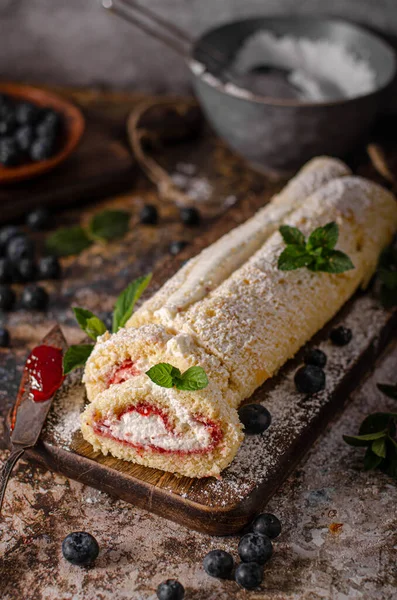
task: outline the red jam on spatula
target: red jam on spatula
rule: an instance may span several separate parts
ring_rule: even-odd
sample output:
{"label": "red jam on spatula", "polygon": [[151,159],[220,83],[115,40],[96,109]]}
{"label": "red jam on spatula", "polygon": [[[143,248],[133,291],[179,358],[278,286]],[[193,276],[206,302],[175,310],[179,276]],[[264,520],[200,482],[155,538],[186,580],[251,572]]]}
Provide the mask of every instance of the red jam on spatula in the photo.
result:
{"label": "red jam on spatula", "polygon": [[62,357],[62,350],[53,346],[41,345],[34,348],[28,358],[25,367],[29,374],[30,382],[30,393],[34,402],[43,402],[51,398],[61,385],[64,379]]}

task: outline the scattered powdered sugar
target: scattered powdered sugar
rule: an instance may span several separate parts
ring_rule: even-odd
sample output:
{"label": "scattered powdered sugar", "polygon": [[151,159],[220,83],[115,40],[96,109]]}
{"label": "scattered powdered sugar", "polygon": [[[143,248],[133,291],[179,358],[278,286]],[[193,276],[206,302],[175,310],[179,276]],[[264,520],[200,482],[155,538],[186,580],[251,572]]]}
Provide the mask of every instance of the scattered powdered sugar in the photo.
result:
{"label": "scattered powdered sugar", "polygon": [[211,199],[213,192],[213,187],[207,178],[197,175],[197,170],[194,165],[182,163],[178,163],[176,166],[176,171],[170,175],[175,184],[192,200],[199,202],[207,202]]}
{"label": "scattered powdered sugar", "polygon": [[46,424],[46,431],[57,444],[64,449],[69,450],[75,433],[80,429],[80,415],[84,407],[86,399],[85,387],[81,382],[82,373],[80,369],[69,374],[67,379],[56,395]]}

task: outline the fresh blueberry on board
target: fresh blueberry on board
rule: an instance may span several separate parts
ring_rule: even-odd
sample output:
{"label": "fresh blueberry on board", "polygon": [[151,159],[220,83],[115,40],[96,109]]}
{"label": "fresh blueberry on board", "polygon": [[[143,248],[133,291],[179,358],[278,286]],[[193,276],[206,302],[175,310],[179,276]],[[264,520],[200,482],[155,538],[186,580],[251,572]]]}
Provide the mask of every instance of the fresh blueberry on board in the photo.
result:
{"label": "fresh blueberry on board", "polygon": [[221,550],[212,550],[204,557],[203,564],[204,569],[208,575],[213,576],[211,577],[226,579],[230,577],[233,569],[234,563],[232,555],[225,551]]}
{"label": "fresh blueberry on board", "polygon": [[267,536],[268,538],[273,539],[279,536],[282,528],[279,519],[274,515],[270,513],[262,513],[255,518],[252,524],[252,529],[254,533],[256,533]]}
{"label": "fresh blueberry on board", "polygon": [[244,432],[247,434],[260,434],[267,430],[271,423],[271,416],[268,410],[260,404],[248,404],[238,408],[238,415],[240,420],[244,426]]}
{"label": "fresh blueberry on board", "polygon": [[6,311],[11,310],[15,303],[16,298],[15,293],[12,288],[7,285],[2,284],[0,287],[0,309]]}
{"label": "fresh blueberry on board", "polygon": [[99,546],[95,538],[91,534],[84,532],[73,532],[66,536],[62,543],[62,551],[64,558],[74,565],[83,566],[89,566],[93,564],[98,556],[99,552]]}
{"label": "fresh blueberry on board", "polygon": [[185,207],[180,209],[180,216],[181,220],[185,225],[190,226],[196,226],[200,224],[200,220],[201,220],[199,211],[196,208],[192,207]]}
{"label": "fresh blueberry on board", "polygon": [[10,338],[8,330],[2,327],[0,327],[0,347],[8,347],[10,343]]}
{"label": "fresh blueberry on board", "polygon": [[243,562],[255,562],[261,564],[263,564],[269,560],[273,551],[272,542],[267,536],[257,533],[246,533],[241,539],[238,545],[238,552],[240,557]]}
{"label": "fresh blueberry on board", "polygon": [[25,288],[22,293],[21,302],[22,307],[28,310],[45,310],[49,300],[47,292],[41,287],[36,285],[32,285]]}
{"label": "fresh blueberry on board", "polygon": [[39,261],[38,270],[38,278],[42,280],[51,279],[58,279],[61,275],[61,266],[57,257],[49,255],[51,256],[42,257]]}
{"label": "fresh blueberry on board", "polygon": [[318,366],[309,364],[298,369],[295,374],[294,379],[295,385],[299,392],[306,394],[313,394],[319,392],[325,388],[326,377],[324,371]]}
{"label": "fresh blueberry on board", "polygon": [[19,262],[14,264],[13,271],[13,281],[22,283],[35,281],[37,272],[37,267],[35,262],[33,258],[22,258]]}
{"label": "fresh blueberry on board", "polygon": [[145,204],[142,208],[139,214],[140,223],[144,224],[153,225],[157,224],[158,220],[158,212],[156,206],[151,204]]}
{"label": "fresh blueberry on board", "polygon": [[174,241],[170,243],[169,250],[170,254],[175,256],[179,253],[187,246],[187,242],[185,241],[179,240],[181,241]]}
{"label": "fresh blueberry on board", "polygon": [[12,238],[7,245],[6,254],[10,261],[15,264],[19,262],[21,259],[30,258],[34,255],[34,244],[32,240],[28,238],[24,235],[21,234],[17,236]]}
{"label": "fresh blueberry on board", "polygon": [[321,368],[325,367],[327,361],[327,357],[325,353],[321,350],[317,348],[314,348],[307,351],[304,357],[304,363],[307,365],[311,364],[317,366]]}
{"label": "fresh blueberry on board", "polygon": [[5,258],[0,258],[0,284],[3,284],[11,282],[12,278],[13,272],[12,266],[9,260]]}
{"label": "fresh blueberry on board", "polygon": [[253,562],[246,562],[238,565],[235,572],[235,581],[243,588],[249,590],[255,589],[262,583],[263,579],[263,566],[257,563]]}
{"label": "fresh blueberry on board", "polygon": [[159,585],[156,592],[158,600],[183,600],[185,590],[181,583],[176,580],[169,579]]}
{"label": "fresh blueberry on board", "polygon": [[49,222],[50,214],[49,210],[43,207],[38,207],[32,211],[28,214],[26,220],[26,224],[29,228],[33,230],[38,231],[42,230],[46,228]]}
{"label": "fresh blueberry on board", "polygon": [[351,341],[352,337],[352,330],[343,326],[338,327],[333,329],[330,334],[330,338],[333,343],[338,346],[342,346],[346,345]]}

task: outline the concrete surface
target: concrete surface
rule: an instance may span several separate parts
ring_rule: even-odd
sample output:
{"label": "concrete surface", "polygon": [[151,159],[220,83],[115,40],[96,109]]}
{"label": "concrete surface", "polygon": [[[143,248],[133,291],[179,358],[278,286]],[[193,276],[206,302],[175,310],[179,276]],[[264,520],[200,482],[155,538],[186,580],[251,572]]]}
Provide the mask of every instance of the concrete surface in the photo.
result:
{"label": "concrete surface", "polygon": [[[100,6],[100,0],[0,0],[0,79],[26,80],[49,83],[81,85],[108,85],[162,92],[166,90],[185,90],[188,85],[189,75],[180,58],[117,17],[109,15]],[[187,30],[195,37],[210,27],[237,18],[260,15],[288,14],[311,15],[329,15],[358,21],[389,34],[397,34],[397,9],[396,0],[333,0],[329,3],[322,0],[224,0],[141,0],[159,13],[174,21]]]}

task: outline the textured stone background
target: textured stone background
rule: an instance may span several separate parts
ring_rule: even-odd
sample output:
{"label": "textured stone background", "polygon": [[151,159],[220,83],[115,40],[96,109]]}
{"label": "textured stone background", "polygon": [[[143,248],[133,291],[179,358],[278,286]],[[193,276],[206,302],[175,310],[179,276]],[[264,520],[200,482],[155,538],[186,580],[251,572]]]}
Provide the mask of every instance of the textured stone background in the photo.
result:
{"label": "textured stone background", "polygon": [[[86,85],[106,84],[121,87],[148,89],[159,92],[171,89],[185,90],[188,83],[188,74],[179,57],[119,19],[107,14],[100,6],[100,0],[0,0],[0,78],[6,78],[51,83]],[[140,0],[182,26],[196,36],[208,28],[235,18],[262,15],[287,14],[318,15],[323,14],[345,18],[361,22],[389,34],[397,34],[397,0],[391,0],[270,0]]]}

